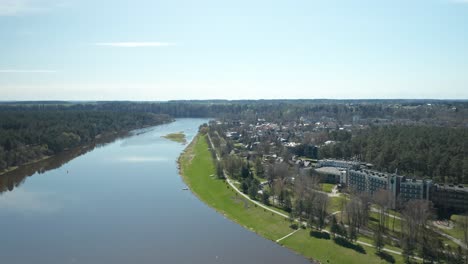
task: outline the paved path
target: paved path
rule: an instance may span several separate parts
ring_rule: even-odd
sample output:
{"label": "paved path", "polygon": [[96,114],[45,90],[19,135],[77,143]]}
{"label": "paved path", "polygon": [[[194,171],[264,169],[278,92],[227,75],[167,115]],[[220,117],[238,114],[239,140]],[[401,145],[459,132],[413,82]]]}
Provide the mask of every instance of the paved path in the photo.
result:
{"label": "paved path", "polygon": [[[404,220],[400,217],[392,214],[387,213],[384,214],[387,216],[401,220]],[[370,207],[371,211],[376,213],[380,213],[380,210],[376,208],[372,207]]]}
{"label": "paved path", "polygon": [[336,211],[328,215],[331,216],[336,215],[342,212],[340,211]]}
{"label": "paved path", "polygon": [[[449,235],[444,232],[440,230],[436,227],[432,225],[427,225],[426,227],[432,230],[442,236],[450,240],[463,248],[467,248],[467,245],[461,240]],[[400,217],[396,216],[392,214],[385,213],[385,215],[386,215],[393,218],[394,217],[402,221],[406,221]],[[371,207],[371,211],[379,213],[380,211],[376,208]]]}
{"label": "paved path", "polygon": [[338,185],[334,185],[333,189],[332,187],[331,193],[328,193],[328,196],[331,197],[339,197],[341,196],[338,190]]}
{"label": "paved path", "polygon": [[[256,205],[269,211],[289,219],[289,215],[283,213],[270,208],[261,203],[258,202],[252,199],[247,195],[242,192],[234,185],[232,180],[231,180],[226,172],[227,171],[223,171],[224,177],[226,178],[226,182],[238,193],[245,198]],[[210,137],[207,133],[210,144],[213,150],[215,150],[215,149]],[[220,161],[220,158],[216,152],[217,151],[215,151],[217,160]]]}
{"label": "paved path", "polygon": [[292,235],[300,230],[301,229],[298,229],[285,236],[275,241],[277,242],[277,243],[282,240]]}
{"label": "paved path", "polygon": [[450,240],[463,248],[468,248],[461,240],[451,236],[438,229],[439,228],[435,227],[431,229],[440,235]]}

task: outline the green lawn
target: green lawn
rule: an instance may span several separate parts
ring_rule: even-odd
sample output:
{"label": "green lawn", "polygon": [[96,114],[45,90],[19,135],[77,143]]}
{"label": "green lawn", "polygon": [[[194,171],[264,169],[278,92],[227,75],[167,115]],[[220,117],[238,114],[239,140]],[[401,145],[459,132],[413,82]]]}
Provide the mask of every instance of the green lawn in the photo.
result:
{"label": "green lawn", "polygon": [[173,141],[176,142],[184,144],[187,143],[186,137],[184,133],[182,132],[176,132],[178,133],[173,133],[163,136],[165,138]]}
{"label": "green lawn", "polygon": [[328,213],[332,213],[337,211],[341,211],[343,208],[342,209],[343,201],[345,205],[346,203],[346,198],[342,196],[338,197],[330,197],[328,207]]}
{"label": "green lawn", "polygon": [[334,188],[335,184],[326,183],[322,183],[321,186],[321,190],[324,192],[331,193],[333,188]]}
{"label": "green lawn", "polygon": [[452,215],[451,218],[454,224],[454,227],[451,229],[440,228],[438,229],[444,232],[451,236],[457,238],[461,240],[463,240],[464,233],[462,228],[461,225],[462,216],[458,215]]}
{"label": "green lawn", "polygon": [[[292,249],[301,254],[319,261],[322,263],[354,263],[358,264],[363,263],[389,263],[374,254],[376,249],[364,246],[356,246],[363,249],[363,253],[356,250],[346,248],[337,244],[331,239],[322,239],[310,236],[309,234],[309,230],[302,230],[281,241],[280,244]],[[398,255],[388,254],[394,259],[396,263],[403,263],[402,257]]]}
{"label": "green lawn", "polygon": [[[214,163],[206,141],[205,136],[197,136],[179,159],[182,177],[194,194],[207,204],[230,219],[270,240],[274,241],[292,232],[286,219],[263,209],[242,198],[231,188],[227,184],[224,180],[220,180],[215,177],[209,176],[214,174]],[[385,263],[380,257],[376,256],[373,248],[365,248],[365,254],[356,251],[339,245],[330,240],[318,239],[309,235],[309,230],[301,230],[279,243],[303,255],[308,258],[318,260],[324,263],[342,263]],[[398,256],[393,256],[398,264],[403,260]]]}
{"label": "green lawn", "polygon": [[[389,231],[391,235],[398,237],[400,236],[401,228],[401,220],[392,216],[386,216],[387,220],[388,230]],[[369,217],[369,227],[374,230],[376,230],[378,225],[379,213],[375,212],[370,212]]]}
{"label": "green lawn", "polygon": [[289,223],[283,217],[276,215],[272,215],[272,213],[256,206],[240,196],[231,188],[227,184],[224,180],[220,180],[214,177],[210,177],[214,172],[214,167],[212,157],[208,149],[208,145],[204,137],[197,137],[191,145],[187,149],[180,160],[183,178],[192,191],[203,201],[224,215],[245,227],[269,239],[274,240],[278,239],[290,233]]}

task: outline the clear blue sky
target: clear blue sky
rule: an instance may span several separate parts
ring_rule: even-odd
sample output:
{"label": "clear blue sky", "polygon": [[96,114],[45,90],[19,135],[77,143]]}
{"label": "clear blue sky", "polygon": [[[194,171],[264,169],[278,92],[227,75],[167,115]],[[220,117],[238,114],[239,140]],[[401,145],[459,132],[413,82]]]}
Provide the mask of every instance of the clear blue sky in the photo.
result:
{"label": "clear blue sky", "polygon": [[413,98],[468,99],[468,0],[340,0],[305,0],[301,1],[249,0],[224,1],[216,0],[12,0],[0,0],[0,100],[160,100],[183,99],[334,98]]}

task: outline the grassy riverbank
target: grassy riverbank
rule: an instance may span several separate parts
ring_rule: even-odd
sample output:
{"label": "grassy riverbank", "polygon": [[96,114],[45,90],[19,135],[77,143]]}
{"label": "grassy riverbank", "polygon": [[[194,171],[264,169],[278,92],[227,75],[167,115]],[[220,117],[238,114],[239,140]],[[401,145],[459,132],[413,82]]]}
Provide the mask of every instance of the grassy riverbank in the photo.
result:
{"label": "grassy riverbank", "polygon": [[[293,230],[289,228],[289,221],[285,218],[270,212],[262,208],[256,206],[252,203],[239,195],[223,180],[219,180],[214,176],[215,172],[214,162],[208,147],[205,136],[198,135],[194,140],[180,157],[179,161],[182,177],[191,190],[201,200],[228,218],[266,238],[275,241],[291,233]],[[345,247],[337,244],[331,239],[316,238],[309,235],[310,229],[305,230],[301,230],[281,241],[279,243],[301,254],[310,259],[314,259],[324,263],[388,263],[375,254],[375,250],[369,247],[363,246],[362,247],[352,244]],[[401,263],[403,262],[401,257],[396,255],[390,255],[396,262]]]}

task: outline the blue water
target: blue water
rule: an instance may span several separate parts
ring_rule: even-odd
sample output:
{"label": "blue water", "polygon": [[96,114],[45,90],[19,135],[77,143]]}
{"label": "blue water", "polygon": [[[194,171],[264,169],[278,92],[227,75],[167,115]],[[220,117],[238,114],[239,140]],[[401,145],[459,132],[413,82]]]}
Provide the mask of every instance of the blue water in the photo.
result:
{"label": "blue water", "polygon": [[0,196],[0,263],[10,263],[184,263],[308,263],[304,258],[235,224],[201,202],[191,192],[181,190],[185,186],[178,174],[176,160],[186,146],[160,137],[169,133],[184,131],[190,141],[194,137],[200,125],[209,120],[199,119],[179,119],[172,123],[136,131],[130,136],[92,150],[70,161],[64,160],[57,168],[41,174],[36,173],[29,177],[22,176],[12,184],[9,175],[3,175],[3,182],[8,181],[12,190],[3,192]]}

